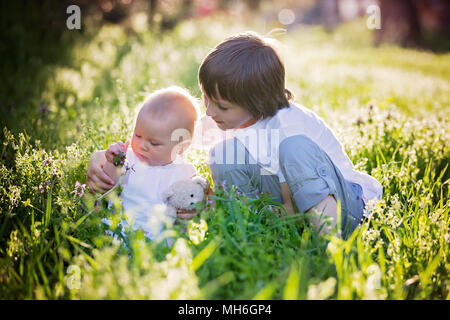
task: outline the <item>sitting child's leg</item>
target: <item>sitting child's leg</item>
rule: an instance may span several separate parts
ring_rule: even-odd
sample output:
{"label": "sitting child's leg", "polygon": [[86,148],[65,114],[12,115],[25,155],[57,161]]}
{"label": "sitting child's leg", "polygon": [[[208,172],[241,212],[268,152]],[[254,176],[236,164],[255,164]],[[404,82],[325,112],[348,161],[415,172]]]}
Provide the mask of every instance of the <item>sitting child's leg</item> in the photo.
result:
{"label": "sitting child's leg", "polygon": [[260,166],[251,162],[249,153],[243,144],[238,140],[234,138],[222,142],[215,146],[210,152],[210,167],[212,176],[216,186],[223,184],[229,188],[234,186],[248,197],[257,198],[261,193],[266,192],[271,195],[273,200],[277,202],[282,202],[279,180],[276,175],[262,175]]}
{"label": "sitting child's leg", "polygon": [[295,202],[300,212],[307,212],[314,207],[317,211],[321,211],[332,219],[334,224],[338,223],[337,202],[335,207],[334,200],[339,201],[342,213],[341,218],[341,226],[342,234],[344,238],[348,237],[354,230],[360,222],[363,215],[363,202],[360,194],[355,193],[350,183],[344,179],[341,173],[328,156],[319,146],[306,136],[300,135],[296,135],[285,139],[281,142],[279,150],[280,158],[280,168],[285,177],[293,196]]}

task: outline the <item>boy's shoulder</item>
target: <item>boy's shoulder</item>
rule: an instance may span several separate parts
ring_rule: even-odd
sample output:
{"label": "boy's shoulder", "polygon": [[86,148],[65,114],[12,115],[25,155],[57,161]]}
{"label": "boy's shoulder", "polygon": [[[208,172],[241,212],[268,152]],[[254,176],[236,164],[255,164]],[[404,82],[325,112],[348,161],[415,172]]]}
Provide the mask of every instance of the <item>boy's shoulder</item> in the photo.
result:
{"label": "boy's shoulder", "polygon": [[281,124],[286,123],[298,123],[313,124],[316,122],[323,122],[320,116],[319,116],[313,111],[301,105],[293,103],[290,103],[289,107],[281,109],[277,112],[276,117],[280,122]]}

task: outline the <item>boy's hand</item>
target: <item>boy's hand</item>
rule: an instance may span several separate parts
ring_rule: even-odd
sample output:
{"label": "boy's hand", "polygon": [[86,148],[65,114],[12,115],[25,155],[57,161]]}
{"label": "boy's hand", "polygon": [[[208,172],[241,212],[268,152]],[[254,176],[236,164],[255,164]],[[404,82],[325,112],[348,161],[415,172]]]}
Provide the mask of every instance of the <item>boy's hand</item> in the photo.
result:
{"label": "boy's hand", "polygon": [[104,172],[103,167],[106,161],[105,155],[105,151],[97,151],[92,155],[89,163],[89,167],[87,173],[87,183],[92,193],[98,192],[103,193],[110,189],[114,186],[114,181]]}
{"label": "boy's hand", "polygon": [[113,163],[114,161],[114,156],[119,154],[121,151],[125,153],[126,153],[129,143],[129,141],[128,140],[125,144],[120,141],[111,145],[110,145],[106,151],[105,155],[108,162]]}

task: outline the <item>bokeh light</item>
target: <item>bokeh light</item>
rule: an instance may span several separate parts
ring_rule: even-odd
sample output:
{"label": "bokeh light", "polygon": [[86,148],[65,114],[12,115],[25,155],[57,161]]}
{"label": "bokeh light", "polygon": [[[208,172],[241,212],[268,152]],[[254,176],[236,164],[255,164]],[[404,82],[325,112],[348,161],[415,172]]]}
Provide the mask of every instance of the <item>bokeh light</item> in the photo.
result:
{"label": "bokeh light", "polygon": [[278,16],[278,20],[284,25],[288,25],[292,24],[295,20],[295,13],[290,9],[283,9],[279,12]]}

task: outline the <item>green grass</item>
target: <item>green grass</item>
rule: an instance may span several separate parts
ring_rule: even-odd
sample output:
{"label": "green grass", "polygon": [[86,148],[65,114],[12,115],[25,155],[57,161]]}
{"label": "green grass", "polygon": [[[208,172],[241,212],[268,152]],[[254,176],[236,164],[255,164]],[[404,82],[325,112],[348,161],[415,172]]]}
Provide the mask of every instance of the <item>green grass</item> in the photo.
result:
{"label": "green grass", "polygon": [[[183,234],[176,225],[171,236],[177,239],[173,248],[146,240],[141,232],[126,230],[126,237],[118,241],[107,235],[99,220],[110,213],[101,201],[96,205],[94,196],[79,197],[74,191],[76,182],[85,183],[88,160],[93,151],[104,148],[114,141],[129,137],[136,112],[145,95],[155,89],[174,84],[186,87],[198,98],[197,69],[202,59],[214,45],[235,32],[253,29],[263,34],[269,31],[258,25],[245,25],[220,18],[183,22],[174,30],[161,35],[147,32],[128,33],[119,26],[104,26],[99,30],[89,27],[83,36],[63,36],[59,42],[50,42],[34,63],[29,81],[22,82],[23,72],[10,72],[8,81],[18,85],[13,93],[2,92],[2,103],[15,103],[16,108],[4,109],[0,170],[0,298],[5,299],[192,299],[449,299],[449,152],[450,56],[389,46],[377,48],[370,47],[370,36],[362,20],[343,25],[330,34],[318,27],[295,30],[279,37],[286,63],[287,87],[295,93],[297,102],[317,112],[333,128],[356,167],[378,179],[384,186],[384,197],[374,208],[375,215],[346,241],[336,234],[318,238],[305,214],[284,218],[274,216],[269,198],[251,199],[216,186],[215,207],[199,204],[200,214]],[[200,174],[211,179],[204,152],[191,152],[188,157]],[[53,52],[68,39],[74,39],[66,56],[53,60]],[[107,196],[114,204],[113,222],[121,221],[120,202],[115,191]],[[31,64],[29,55],[9,57],[22,65]],[[48,112],[39,112],[39,105],[48,105]]]}

